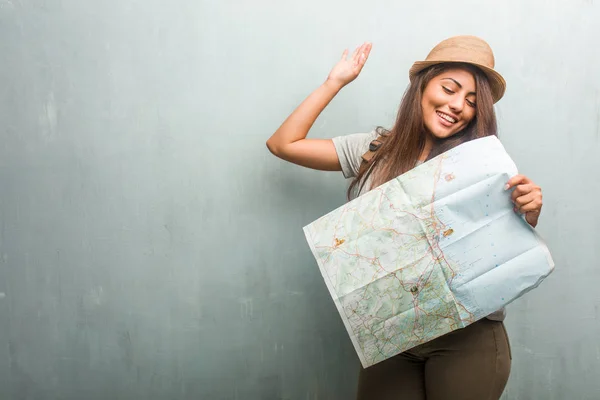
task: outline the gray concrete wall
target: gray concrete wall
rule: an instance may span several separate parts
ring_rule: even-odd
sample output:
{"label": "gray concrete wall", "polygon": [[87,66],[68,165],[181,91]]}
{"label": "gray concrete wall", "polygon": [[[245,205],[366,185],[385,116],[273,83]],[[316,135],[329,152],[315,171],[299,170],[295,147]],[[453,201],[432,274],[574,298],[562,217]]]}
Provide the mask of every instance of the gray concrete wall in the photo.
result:
{"label": "gray concrete wall", "polygon": [[498,70],[508,79],[508,93],[497,106],[501,139],[521,170],[542,186],[546,201],[538,230],[547,240],[556,262],[556,272],[536,290],[509,306],[507,324],[515,359],[505,399],[600,399],[600,306],[598,257],[600,114],[600,4],[593,1],[416,2],[270,1],[0,0],[0,361],[0,399],[351,399],[360,365],[300,228],[343,203],[346,184],[339,173],[321,173],[286,164],[269,155],[264,142],[295,106],[323,81],[344,49],[370,39],[375,47],[360,79],[344,89],[317,121],[311,137],[328,137],[367,130],[393,121],[412,61],[423,58],[434,44],[450,35],[469,33],[484,37],[495,50]]}

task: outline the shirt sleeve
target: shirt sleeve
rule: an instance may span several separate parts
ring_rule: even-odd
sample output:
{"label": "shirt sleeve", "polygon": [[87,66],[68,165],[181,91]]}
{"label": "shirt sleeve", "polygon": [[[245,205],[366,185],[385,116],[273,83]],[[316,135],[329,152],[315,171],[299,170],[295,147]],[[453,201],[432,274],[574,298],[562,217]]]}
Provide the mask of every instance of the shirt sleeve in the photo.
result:
{"label": "shirt sleeve", "polygon": [[333,143],[345,178],[357,177],[362,160],[362,155],[368,151],[369,145],[372,140],[376,139],[378,137],[376,130],[368,133],[356,133],[332,138]]}

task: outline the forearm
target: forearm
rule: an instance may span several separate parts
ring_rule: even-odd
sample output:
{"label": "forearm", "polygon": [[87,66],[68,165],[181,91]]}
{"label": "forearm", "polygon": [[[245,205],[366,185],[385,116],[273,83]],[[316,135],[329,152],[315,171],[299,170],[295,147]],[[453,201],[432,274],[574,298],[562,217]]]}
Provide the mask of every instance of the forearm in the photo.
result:
{"label": "forearm", "polygon": [[288,117],[272,136],[267,141],[267,146],[272,153],[276,154],[281,147],[306,138],[309,131],[320,114],[341,89],[343,85],[328,79],[308,96]]}

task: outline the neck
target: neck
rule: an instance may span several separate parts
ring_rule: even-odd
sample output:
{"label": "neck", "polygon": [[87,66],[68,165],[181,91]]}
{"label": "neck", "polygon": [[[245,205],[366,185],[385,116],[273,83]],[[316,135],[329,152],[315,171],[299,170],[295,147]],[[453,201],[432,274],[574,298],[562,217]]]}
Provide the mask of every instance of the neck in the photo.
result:
{"label": "neck", "polygon": [[418,159],[420,161],[425,161],[431,150],[433,146],[433,141],[429,134],[428,133],[425,137],[425,144],[423,150],[419,156]]}

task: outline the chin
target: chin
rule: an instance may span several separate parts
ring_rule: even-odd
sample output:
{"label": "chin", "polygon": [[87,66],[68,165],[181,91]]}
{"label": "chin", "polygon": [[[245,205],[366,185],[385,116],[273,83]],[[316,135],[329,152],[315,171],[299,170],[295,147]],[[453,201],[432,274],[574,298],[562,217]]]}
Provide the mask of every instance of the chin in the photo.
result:
{"label": "chin", "polygon": [[440,132],[432,131],[431,134],[435,139],[442,140],[450,137],[456,134],[458,132]]}

